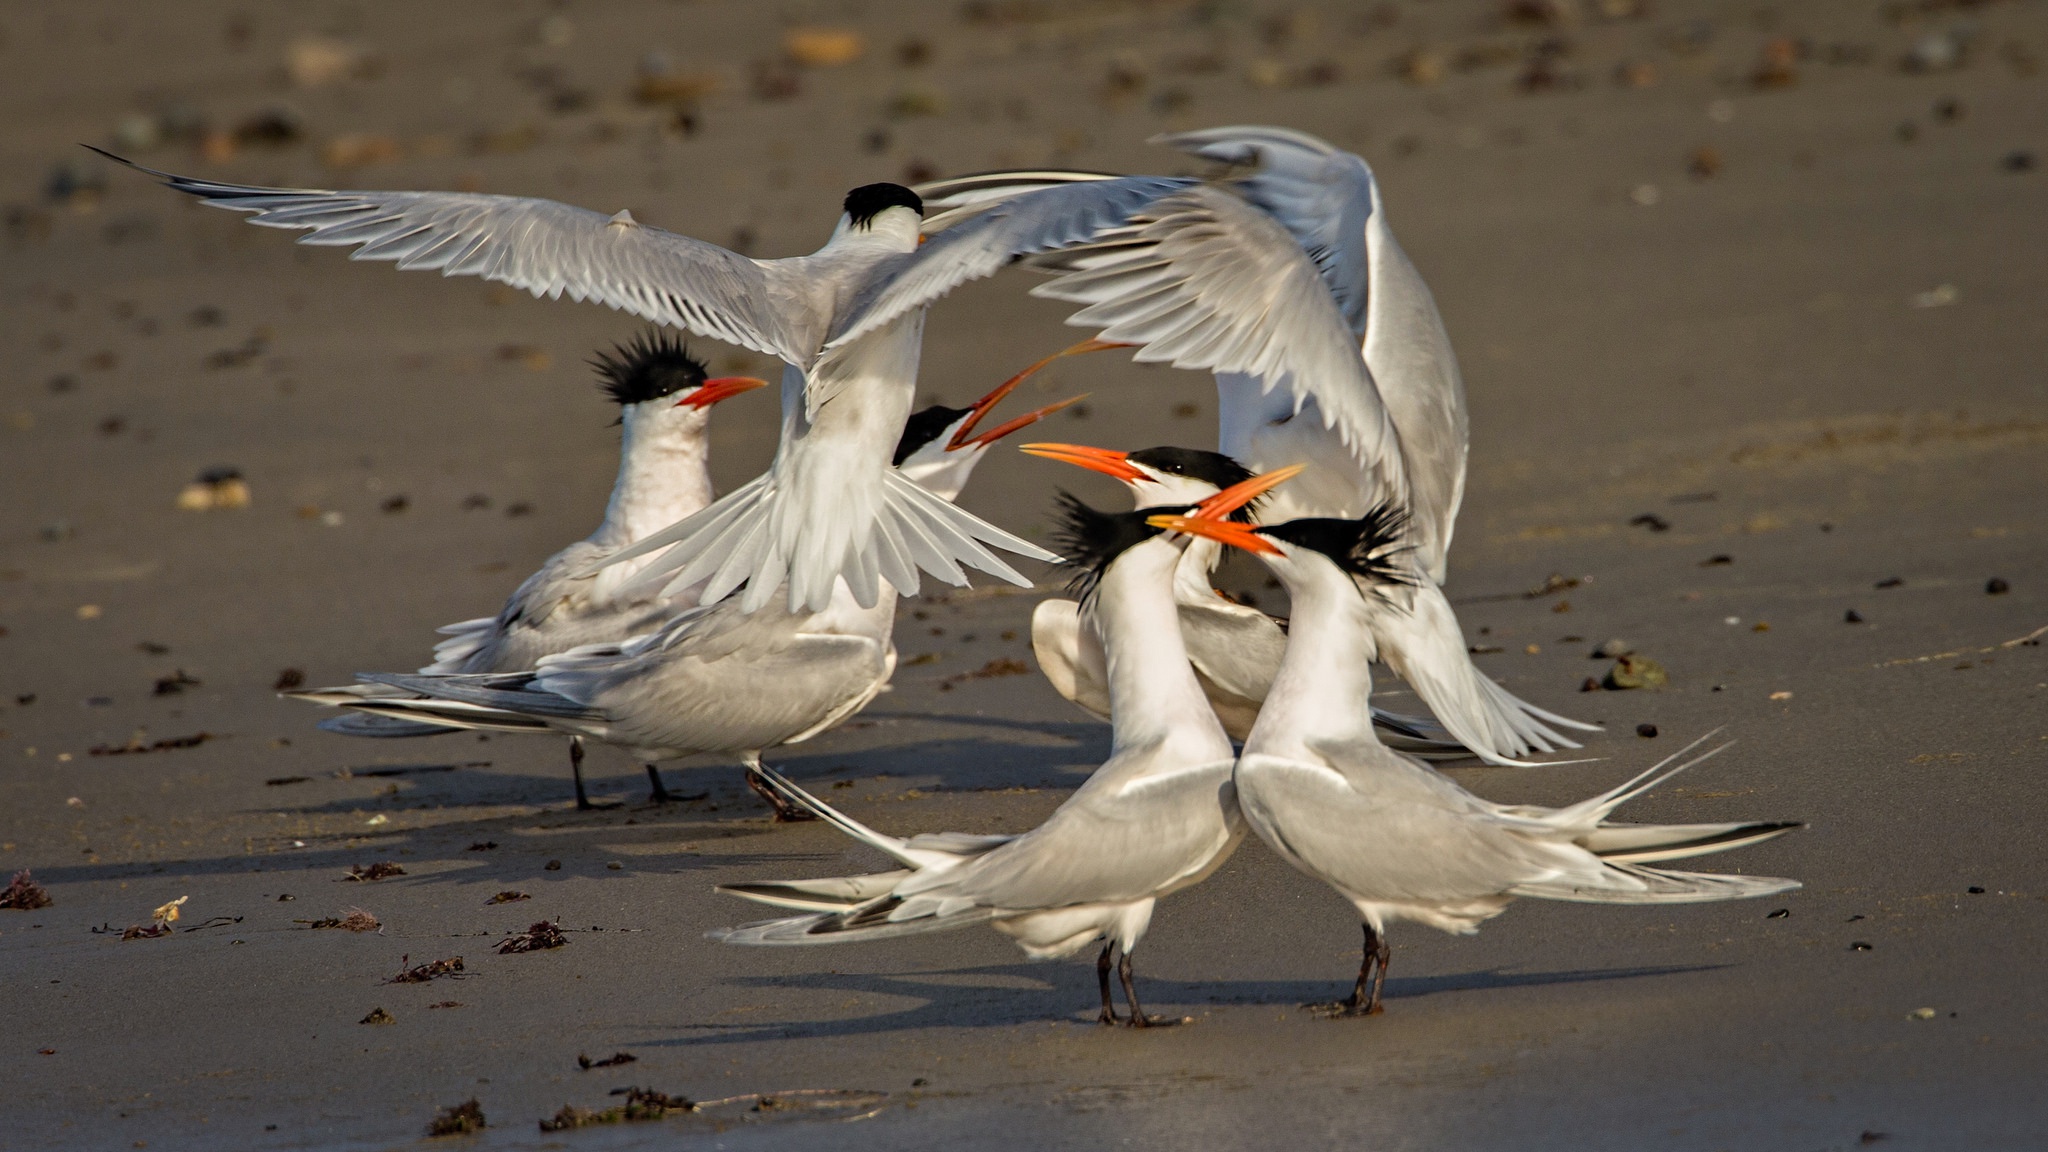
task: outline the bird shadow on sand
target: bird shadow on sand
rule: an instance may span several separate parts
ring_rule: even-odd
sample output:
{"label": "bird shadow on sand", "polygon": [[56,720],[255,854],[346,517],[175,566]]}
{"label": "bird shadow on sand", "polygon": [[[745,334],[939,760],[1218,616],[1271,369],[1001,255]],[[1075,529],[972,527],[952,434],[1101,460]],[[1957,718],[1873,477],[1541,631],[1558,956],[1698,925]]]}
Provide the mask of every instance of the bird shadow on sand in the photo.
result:
{"label": "bird shadow on sand", "polygon": [[[1023,963],[898,975],[836,972],[783,976],[740,977],[728,984],[765,991],[797,990],[919,998],[922,1002],[902,1010],[840,1020],[681,1025],[682,1035],[636,1041],[639,1046],[685,1048],[775,1040],[868,1036],[926,1029],[1031,1025],[1059,1019],[1092,1024],[1098,1000],[1091,966],[1076,963],[1057,966]],[[1210,1006],[1299,1006],[1348,994],[1350,985],[1343,980],[1185,981],[1143,975],[1140,971],[1140,991],[1148,1011],[1175,1014]],[[1486,969],[1432,976],[1392,977],[1385,986],[1384,999],[1394,1008],[1402,1001],[1443,994],[1554,986],[1670,976],[1717,970],[1728,965],[1664,965],[1526,972]]]}

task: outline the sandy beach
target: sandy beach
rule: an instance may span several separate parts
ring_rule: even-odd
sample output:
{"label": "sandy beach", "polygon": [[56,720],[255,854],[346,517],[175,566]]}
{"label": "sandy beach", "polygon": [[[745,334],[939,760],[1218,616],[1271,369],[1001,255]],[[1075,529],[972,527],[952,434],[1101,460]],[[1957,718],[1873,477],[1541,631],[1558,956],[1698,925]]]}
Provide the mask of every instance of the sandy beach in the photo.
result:
{"label": "sandy beach", "polygon": [[[2047,1143],[2048,667],[2048,8],[2037,2],[1387,1],[1349,5],[1107,0],[740,4],[730,0],[138,5],[83,2],[0,11],[0,348],[0,882],[27,869],[53,903],[0,913],[0,1145],[23,1149],[1349,1147],[1382,1150],[2026,1149]],[[1472,470],[1447,586],[1482,669],[1531,702],[1606,725],[1576,764],[1448,771],[1489,800],[1557,804],[1596,794],[1713,728],[1737,746],[1624,811],[1637,821],[1806,820],[1809,829],[1705,867],[1802,879],[1805,889],[1766,901],[1651,909],[1523,901],[1470,939],[1398,926],[1384,1016],[1324,1022],[1298,1006],[1345,992],[1358,962],[1353,910],[1251,840],[1211,881],[1162,902],[1139,959],[1149,1006],[1192,1021],[1157,1033],[1097,1027],[1090,964],[1032,963],[988,929],[828,949],[731,949],[704,933],[759,916],[713,884],[879,866],[829,827],[773,824],[730,762],[665,765],[685,804],[647,806],[640,765],[598,748],[585,768],[608,810],[573,812],[562,740],[505,736],[351,742],[274,689],[426,664],[436,626],[489,613],[538,561],[596,525],[616,464],[617,430],[585,361],[644,326],[609,310],[349,260],[192,203],[79,147],[87,142],[173,172],[283,186],[466,189],[556,198],[772,257],[816,249],[852,185],[1022,165],[1193,173],[1154,133],[1226,123],[1278,123],[1322,135],[1373,163],[1393,226],[1438,299],[1471,395]],[[769,759],[884,831],[1018,832],[1042,821],[1108,752],[1109,729],[1059,699],[1031,660],[1029,613],[1063,578],[1032,565],[1040,589],[927,587],[898,617],[895,688],[848,725]],[[1116,447],[1214,444],[1216,393],[1208,377],[1098,356],[1064,362],[1022,391],[1030,405],[1088,391],[1049,436]],[[1009,271],[931,310],[919,396],[959,405],[1080,335]],[[1043,541],[1056,488],[1122,508],[1109,481],[1001,449],[978,471],[962,505]],[[727,491],[766,465],[778,431],[773,389],[718,407],[712,466]],[[701,1103],[658,1120],[543,1132],[562,1108],[614,1108],[629,1085]],[[1663,691],[1598,691],[1613,638],[1669,670]],[[182,510],[179,493],[210,468],[238,474],[248,506]],[[767,374],[767,357],[693,339],[717,372]],[[474,1098],[488,1127],[430,1140],[436,1113]],[[566,945],[501,955],[497,944],[547,919]],[[1277,607],[1262,569],[1237,561],[1224,583]],[[183,897],[166,935],[122,938]],[[460,972],[394,983],[409,968],[460,957]],[[318,928],[360,908],[379,931]],[[1420,707],[1389,675],[1388,706]]]}

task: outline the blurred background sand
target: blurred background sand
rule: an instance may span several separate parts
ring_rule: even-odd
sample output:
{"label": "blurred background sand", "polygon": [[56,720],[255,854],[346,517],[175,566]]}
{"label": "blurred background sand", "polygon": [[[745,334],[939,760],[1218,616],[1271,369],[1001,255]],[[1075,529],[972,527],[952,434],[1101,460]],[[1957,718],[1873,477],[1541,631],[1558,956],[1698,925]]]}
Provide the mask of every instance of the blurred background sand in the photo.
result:
{"label": "blurred background sand", "polygon": [[[631,1082],[705,1098],[806,1086],[886,1090],[880,1103],[728,1114],[725,1141],[1240,1146],[1290,1140],[1389,1148],[1674,1147],[2027,1146],[2039,1137],[2043,1020],[2042,699],[2040,629],[2048,286],[2048,8],[2037,2],[1365,2],[580,3],[21,5],[0,12],[0,487],[0,873],[30,867],[57,904],[0,916],[0,1038],[18,1086],[5,1111],[21,1147],[382,1147],[414,1137],[435,1109],[478,1094],[497,1143],[532,1141],[531,1121]],[[749,913],[707,891],[718,880],[848,863],[829,831],[766,826],[724,766],[669,770],[699,804],[571,817],[555,742],[348,744],[270,692],[285,668],[321,683],[424,662],[433,626],[491,611],[538,560],[594,525],[615,464],[615,437],[584,360],[638,327],[617,313],[349,261],[189,203],[76,147],[90,142],[166,170],[274,185],[468,189],[559,198],[773,257],[814,250],[851,185],[1025,164],[1193,172],[1148,136],[1223,123],[1285,123],[1358,151],[1375,166],[1396,232],[1436,292],[1470,388],[1474,456],[1450,587],[1484,667],[1534,702],[1610,723],[1590,766],[1458,774],[1490,798],[1554,802],[1594,792],[1679,737],[1724,724],[1743,745],[1641,807],[1640,819],[1809,818],[1814,830],[1726,864],[1807,879],[1791,910],[1519,908],[1475,941],[1401,932],[1387,1017],[1318,1026],[1292,1008],[1347,981],[1356,935],[1346,910],[1252,846],[1213,882],[1163,905],[1147,953],[1157,1000],[1203,1022],[1167,1036],[1107,1035],[1075,1023],[1094,992],[1080,965],[1029,966],[989,933],[835,952],[732,955],[698,938]],[[1033,599],[928,590],[897,635],[908,665],[867,718],[782,758],[891,830],[1028,828],[1104,753],[1107,733],[1012,667]],[[1078,335],[1009,273],[933,309],[920,392],[958,404]],[[1206,378],[1096,357],[1055,367],[1028,396],[1094,395],[1048,434],[1112,446],[1212,442],[1215,396]],[[963,503],[1038,534],[1055,484],[1116,501],[1093,477],[999,451]],[[714,470],[728,489],[766,464],[777,416],[764,392],[719,409]],[[1672,670],[1668,692],[1578,694],[1592,646],[1618,635]],[[487,945],[535,918],[597,925],[562,951],[498,959]],[[221,466],[242,474],[248,508],[181,512],[180,489]],[[398,963],[468,951],[473,981],[385,989]],[[193,934],[123,943],[106,936],[181,893]],[[295,928],[357,902],[384,917],[382,937]],[[576,1140],[713,1139],[701,1118]],[[347,865],[403,859],[409,878],[333,887]],[[602,1082],[572,1062],[619,1046],[642,1062]],[[602,789],[637,798],[637,767],[598,753]],[[766,372],[762,358],[698,340],[718,371]],[[534,901],[485,913],[491,891],[524,887]],[[1257,569],[1231,569],[1240,591],[1271,598]],[[823,1127],[878,1106],[873,1125]]]}

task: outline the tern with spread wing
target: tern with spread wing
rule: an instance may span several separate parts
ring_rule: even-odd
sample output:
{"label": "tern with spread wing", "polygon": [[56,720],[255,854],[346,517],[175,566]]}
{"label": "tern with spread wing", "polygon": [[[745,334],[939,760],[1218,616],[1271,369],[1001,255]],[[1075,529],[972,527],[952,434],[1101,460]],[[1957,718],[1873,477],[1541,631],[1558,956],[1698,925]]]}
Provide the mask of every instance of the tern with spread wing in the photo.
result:
{"label": "tern with spread wing", "polygon": [[[618,642],[656,629],[677,610],[677,603],[650,590],[625,588],[641,565],[622,565],[584,574],[586,565],[709,505],[715,496],[709,468],[709,421],[713,404],[767,384],[753,377],[708,377],[705,366],[671,335],[657,329],[594,360],[604,392],[619,405],[621,436],[619,469],[603,520],[592,534],[554,554],[513,593],[498,614],[445,626],[432,663],[419,671],[426,675],[510,673],[531,670],[542,658],[588,644]],[[351,712],[322,722],[321,729],[346,735],[388,738],[447,734],[457,728],[378,714]],[[403,695],[385,685],[361,684],[288,693],[292,697],[326,704],[348,704],[369,697]],[[591,808],[580,772],[580,743],[570,751],[577,808]],[[656,803],[670,799],[655,767],[647,767]]]}
{"label": "tern with spread wing", "polygon": [[[1375,619],[1380,656],[1420,694],[1453,737],[1490,763],[1516,763],[1520,755],[1578,746],[1558,728],[1598,729],[1520,701],[1473,667],[1454,613],[1440,586],[1465,478],[1468,424],[1462,382],[1432,296],[1390,231],[1371,170],[1362,159],[1300,132],[1247,126],[1177,134],[1161,142],[1248,170],[1216,183],[1189,178],[1089,243],[1032,258],[1034,266],[1062,274],[1033,293],[1086,305],[1068,323],[1099,330],[1098,346],[1137,345],[1136,359],[1213,372],[1219,389],[1220,450],[1251,468],[1306,463],[1301,482],[1276,495],[1264,517],[1355,516],[1388,499],[1408,509],[1405,564],[1424,577],[1391,594]],[[966,226],[988,205],[1025,192],[1119,178],[1090,172],[999,172],[921,186],[939,210],[927,227]]]}
{"label": "tern with spread wing", "polygon": [[1344,1015],[1377,1013],[1389,958],[1385,929],[1392,920],[1412,920],[1458,934],[1470,934],[1518,897],[1619,904],[1691,903],[1766,896],[1801,886],[1787,879],[1673,871],[1646,865],[1757,844],[1800,826],[1782,822],[1664,825],[1612,823],[1607,818],[1616,808],[1707,757],[1664,769],[1700,742],[1606,793],[1565,808],[1500,805],[1475,797],[1443,775],[1382,745],[1367,721],[1374,622],[1370,601],[1418,576],[1397,560],[1407,538],[1399,513],[1381,507],[1356,520],[1308,517],[1262,528],[1168,513],[1147,521],[1166,530],[1206,535],[1258,554],[1290,592],[1293,616],[1285,656],[1232,776],[1245,818],[1256,834],[1294,867],[1334,888],[1356,908],[1364,928],[1364,959],[1350,998],[1326,1008]]}
{"label": "tern with spread wing", "polygon": [[853,189],[828,243],[810,256],[758,261],[702,241],[641,224],[626,210],[610,216],[548,200],[468,193],[279,189],[202,180],[142,169],[210,205],[250,213],[251,224],[308,231],[300,243],[356,248],[351,257],[500,281],[541,296],[591,300],[783,360],[781,440],[771,469],[703,511],[614,555],[614,562],[663,551],[637,579],[664,582],[670,595],[699,585],[706,605],[741,588],[742,611],[753,612],[785,586],[789,612],[825,610],[843,577],[858,606],[874,607],[884,581],[906,596],[918,590],[920,569],[954,585],[967,582],[962,564],[1029,587],[991,548],[1048,561],[1052,555],[932,495],[889,466],[912,406],[926,306],[961,283],[991,275],[1019,256],[1084,241],[1157,193],[1164,181],[1141,177],[1035,190],[993,207],[923,245],[920,199],[906,187],[882,182]]}
{"label": "tern with spread wing", "polygon": [[[758,771],[763,750],[804,740],[846,721],[884,689],[897,661],[891,634],[896,604],[894,589],[884,590],[874,605],[860,606],[843,578],[825,609],[792,611],[778,599],[749,615],[734,598],[694,609],[670,603],[638,635],[540,657],[532,667],[496,674],[430,667],[417,674],[363,674],[356,685],[291,693],[295,697],[356,710],[341,730],[398,725],[406,736],[430,729],[568,734],[579,808],[587,808],[580,768],[585,738],[624,748],[645,764],[658,800],[667,799],[655,763],[701,753],[735,754],[748,766],[747,782],[774,805],[780,818],[810,818],[763,785]],[[1052,404],[979,432],[978,423],[1016,386],[1013,379],[964,409],[933,406],[911,416],[893,456],[898,470],[948,503],[956,497],[992,443],[1073,402]]]}
{"label": "tern with spread wing", "polygon": [[[1103,1024],[1118,1022],[1109,987],[1113,954],[1129,1006],[1128,1025],[1142,1027],[1165,1023],[1143,1012],[1132,977],[1132,958],[1160,898],[1199,882],[1221,865],[1241,839],[1242,826],[1229,783],[1233,749],[1187,662],[1171,587],[1184,540],[1146,525],[1147,512],[1103,513],[1065,496],[1063,541],[1088,627],[1097,631],[1107,658],[1113,727],[1112,756],[1044,823],[1021,836],[888,836],[854,821],[782,778],[773,785],[862,843],[890,855],[904,867],[882,874],[804,881],[773,881],[722,886],[721,891],[809,913],[715,933],[728,944],[809,945],[852,942],[990,924],[1034,958],[1062,958],[1103,940],[1097,963]],[[1223,514],[1291,473],[1254,479],[1218,495],[1205,511]]]}
{"label": "tern with spread wing", "polygon": [[[1175,571],[1174,594],[1188,655],[1206,695],[1232,740],[1242,741],[1251,729],[1286,647],[1285,622],[1223,596],[1212,587],[1209,575],[1220,560],[1222,545],[1205,537],[1188,544]],[[1197,503],[1253,476],[1250,471],[1221,453],[1167,446],[1126,452],[1068,444],[1023,444],[1023,452],[1076,465],[1114,477],[1128,486],[1139,510]],[[1040,601],[1032,616],[1032,643],[1041,669],[1060,695],[1092,714],[1108,719],[1110,710],[1105,657],[1093,631],[1081,626],[1077,602],[1055,597]],[[1435,758],[1462,758],[1472,755],[1432,722],[1374,707],[1372,717],[1390,743],[1410,753]],[[1252,504],[1232,516],[1250,520]]]}

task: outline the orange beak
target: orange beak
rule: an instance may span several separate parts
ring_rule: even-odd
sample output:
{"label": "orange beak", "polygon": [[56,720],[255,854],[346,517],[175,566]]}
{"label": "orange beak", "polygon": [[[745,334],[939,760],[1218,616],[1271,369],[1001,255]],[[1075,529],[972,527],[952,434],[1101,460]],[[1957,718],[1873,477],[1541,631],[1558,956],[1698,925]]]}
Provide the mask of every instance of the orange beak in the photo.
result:
{"label": "orange beak", "polygon": [[[1131,345],[1104,342],[1090,338],[1039,360],[999,385],[972,406],[972,414],[948,445],[948,452],[965,446],[982,417],[1020,384],[1056,360],[1064,357]],[[1077,397],[1042,410],[1030,418],[1005,429],[1004,435],[1062,407],[1076,402],[1083,397]],[[992,433],[976,442],[989,443],[1000,437]]]}
{"label": "orange beak", "polygon": [[1146,523],[1153,527],[1214,540],[1252,553],[1279,554],[1281,549],[1256,531],[1254,526],[1227,520],[1213,520],[1199,516],[1163,514],[1147,518]]}
{"label": "orange beak", "polygon": [[677,406],[704,408],[723,400],[742,393],[767,386],[767,381],[754,377],[735,376],[706,379],[697,389],[677,401]]}
{"label": "orange beak", "polygon": [[1128,483],[1145,478],[1145,473],[1128,463],[1126,453],[1116,450],[1058,443],[1034,443],[1020,446],[1020,450],[1028,454],[1071,464],[1107,475]]}
{"label": "orange beak", "polygon": [[[956,433],[955,442],[948,444],[948,451],[979,445],[989,445],[1060,410],[1086,399],[1089,394],[1082,394],[1037,409],[1012,419],[986,432],[963,439]],[[973,420],[963,426],[963,432],[972,426]]]}
{"label": "orange beak", "polygon": [[1255,476],[1223,490],[1203,501],[1196,508],[1193,515],[1210,519],[1222,519],[1275,487],[1305,470],[1305,465],[1292,465]]}

